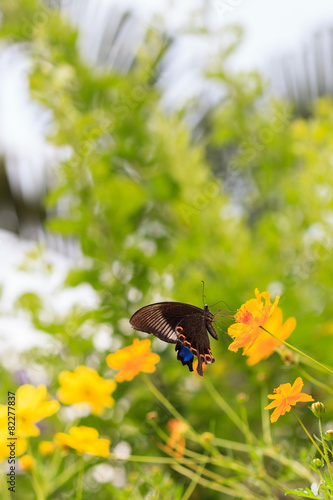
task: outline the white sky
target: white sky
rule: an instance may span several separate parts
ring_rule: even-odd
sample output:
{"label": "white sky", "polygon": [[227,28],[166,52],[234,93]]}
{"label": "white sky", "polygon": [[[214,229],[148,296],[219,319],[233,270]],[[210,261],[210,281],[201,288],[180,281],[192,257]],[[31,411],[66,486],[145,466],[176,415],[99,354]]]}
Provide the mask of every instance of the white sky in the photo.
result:
{"label": "white sky", "polygon": [[320,0],[316,2],[307,0],[280,0],[275,2],[262,0],[243,0],[240,6],[231,13],[228,18],[231,22],[238,22],[246,27],[246,37],[240,50],[239,59],[239,64],[246,66],[259,66],[269,62],[271,58],[280,57],[298,51],[303,44],[307,42],[315,30],[333,23],[333,0]]}
{"label": "white sky", "polygon": [[[237,64],[241,67],[260,67],[272,58],[281,56],[292,51],[297,51],[302,43],[306,41],[316,29],[333,23],[333,0],[281,0],[277,1],[257,0],[185,0],[179,2],[168,0],[142,0],[139,8],[136,0],[126,0],[120,4],[133,6],[139,15],[149,23],[150,16],[154,13],[162,13],[167,19],[167,24],[176,29],[183,25],[190,11],[205,4],[210,6],[211,17],[210,21],[216,26],[224,26],[228,24],[238,23],[244,26],[246,34],[245,40],[237,58]],[[119,0],[112,3],[120,5]]]}

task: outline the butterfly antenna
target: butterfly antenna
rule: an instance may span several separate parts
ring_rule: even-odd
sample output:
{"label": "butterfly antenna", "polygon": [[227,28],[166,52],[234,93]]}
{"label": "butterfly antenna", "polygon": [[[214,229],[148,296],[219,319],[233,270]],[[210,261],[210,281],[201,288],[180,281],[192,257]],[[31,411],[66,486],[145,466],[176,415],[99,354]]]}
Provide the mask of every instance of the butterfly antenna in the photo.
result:
{"label": "butterfly antenna", "polygon": [[201,280],[203,284],[202,297],[203,302],[203,306],[205,306],[205,301],[206,297],[204,293],[204,282],[205,281]]}
{"label": "butterfly antenna", "polygon": [[220,300],[222,301],[219,301],[214,304],[209,306],[209,307],[213,307],[218,304],[220,303],[224,303],[226,305],[227,309],[228,309],[232,312],[235,312],[233,311],[232,311],[231,307],[228,305],[226,301]]}

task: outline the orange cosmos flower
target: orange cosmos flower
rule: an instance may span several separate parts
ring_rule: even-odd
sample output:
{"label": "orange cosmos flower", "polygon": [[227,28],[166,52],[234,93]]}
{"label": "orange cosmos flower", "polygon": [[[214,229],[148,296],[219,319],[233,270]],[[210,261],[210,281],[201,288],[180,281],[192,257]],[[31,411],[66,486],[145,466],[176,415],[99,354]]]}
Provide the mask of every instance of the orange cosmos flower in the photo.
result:
{"label": "orange cosmos flower", "polygon": [[304,384],[302,380],[299,376],[291,387],[291,383],[282,384],[277,388],[273,390],[275,394],[271,395],[267,395],[269,399],[274,399],[265,409],[275,408],[275,409],[270,418],[272,423],[277,421],[280,416],[291,410],[291,406],[295,406],[297,402],[304,402],[315,401],[310,395],[300,392]]}
{"label": "orange cosmos flower", "polygon": [[[266,332],[261,330],[257,338],[252,346],[246,350],[246,355],[250,358],[246,361],[248,365],[253,365],[264,359],[268,358],[273,353],[277,346],[281,345],[281,342],[277,340]],[[282,340],[286,340],[294,330],[296,326],[296,320],[292,317],[288,318],[283,325],[283,317],[282,310],[277,306],[273,313],[263,325],[264,328],[281,339]]]}
{"label": "orange cosmos flower", "polygon": [[135,339],[132,345],[119,350],[114,353],[108,355],[106,359],[108,365],[112,368],[120,371],[115,377],[116,382],[121,382],[125,380],[131,381],[139,372],[153,373],[156,369],[154,365],[159,362],[160,358],[157,354],[151,352],[150,347],[151,343],[149,339],[143,340]]}
{"label": "orange cosmos flower", "polygon": [[171,432],[170,437],[166,445],[170,450],[174,450],[174,455],[178,457],[183,457],[186,444],[184,436],[188,428],[186,424],[180,420],[172,419],[168,421],[167,427]]}
{"label": "orange cosmos flower", "polygon": [[105,408],[111,408],[114,404],[114,399],[109,395],[116,389],[116,383],[111,380],[106,380],[99,376],[96,370],[85,366],[78,366],[73,372],[67,371],[62,371],[59,375],[59,381],[61,385],[57,393],[61,402],[65,404],[71,404],[88,403],[93,414],[100,415],[103,413]]}
{"label": "orange cosmos flower", "polygon": [[236,323],[232,325],[228,328],[228,334],[235,340],[230,344],[228,349],[237,352],[238,349],[244,347],[243,354],[247,354],[248,350],[252,347],[262,330],[260,327],[264,325],[269,317],[272,316],[280,298],[278,296],[272,305],[269,292],[265,292],[259,293],[258,288],[255,291],[256,298],[248,300],[245,304],[244,303],[234,316]]}
{"label": "orange cosmos flower", "polygon": [[56,439],[64,449],[68,447],[75,449],[79,455],[86,453],[98,456],[105,457],[109,457],[109,451],[110,441],[107,439],[98,439],[98,431],[94,428],[83,426],[78,427],[72,427],[69,431],[69,435],[64,433],[56,433]]}

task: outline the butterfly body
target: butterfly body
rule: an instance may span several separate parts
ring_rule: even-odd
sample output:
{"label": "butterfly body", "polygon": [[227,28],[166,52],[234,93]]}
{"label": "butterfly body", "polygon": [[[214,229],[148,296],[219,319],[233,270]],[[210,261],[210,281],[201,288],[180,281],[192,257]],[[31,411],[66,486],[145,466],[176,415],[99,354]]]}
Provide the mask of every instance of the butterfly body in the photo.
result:
{"label": "butterfly body", "polygon": [[212,363],[215,361],[211,352],[209,338],[207,332],[218,341],[218,336],[213,326],[214,315],[209,310],[208,305],[201,309],[193,305],[176,302],[161,302],[159,303],[151,304],[140,309],[131,317],[130,322],[131,326],[136,330],[151,334],[166,342],[176,344],[177,359],[181,361],[183,365],[187,365],[190,371],[193,371],[193,356],[198,357],[198,364],[197,371],[199,375],[203,376],[202,364]]}

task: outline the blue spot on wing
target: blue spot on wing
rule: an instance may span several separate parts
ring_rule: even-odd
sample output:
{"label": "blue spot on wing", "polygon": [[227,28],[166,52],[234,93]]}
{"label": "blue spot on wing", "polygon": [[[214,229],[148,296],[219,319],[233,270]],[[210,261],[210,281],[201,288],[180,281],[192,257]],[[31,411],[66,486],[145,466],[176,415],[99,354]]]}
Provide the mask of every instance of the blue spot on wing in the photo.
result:
{"label": "blue spot on wing", "polygon": [[184,346],[182,346],[179,353],[180,357],[182,358],[185,363],[189,361],[194,357],[192,353],[191,353],[189,349],[188,349]]}
{"label": "blue spot on wing", "polygon": [[190,371],[193,371],[193,359],[194,357],[190,350],[183,345],[182,343],[178,342],[176,345],[175,349],[177,353],[177,359],[180,360],[183,365],[187,365]]}

